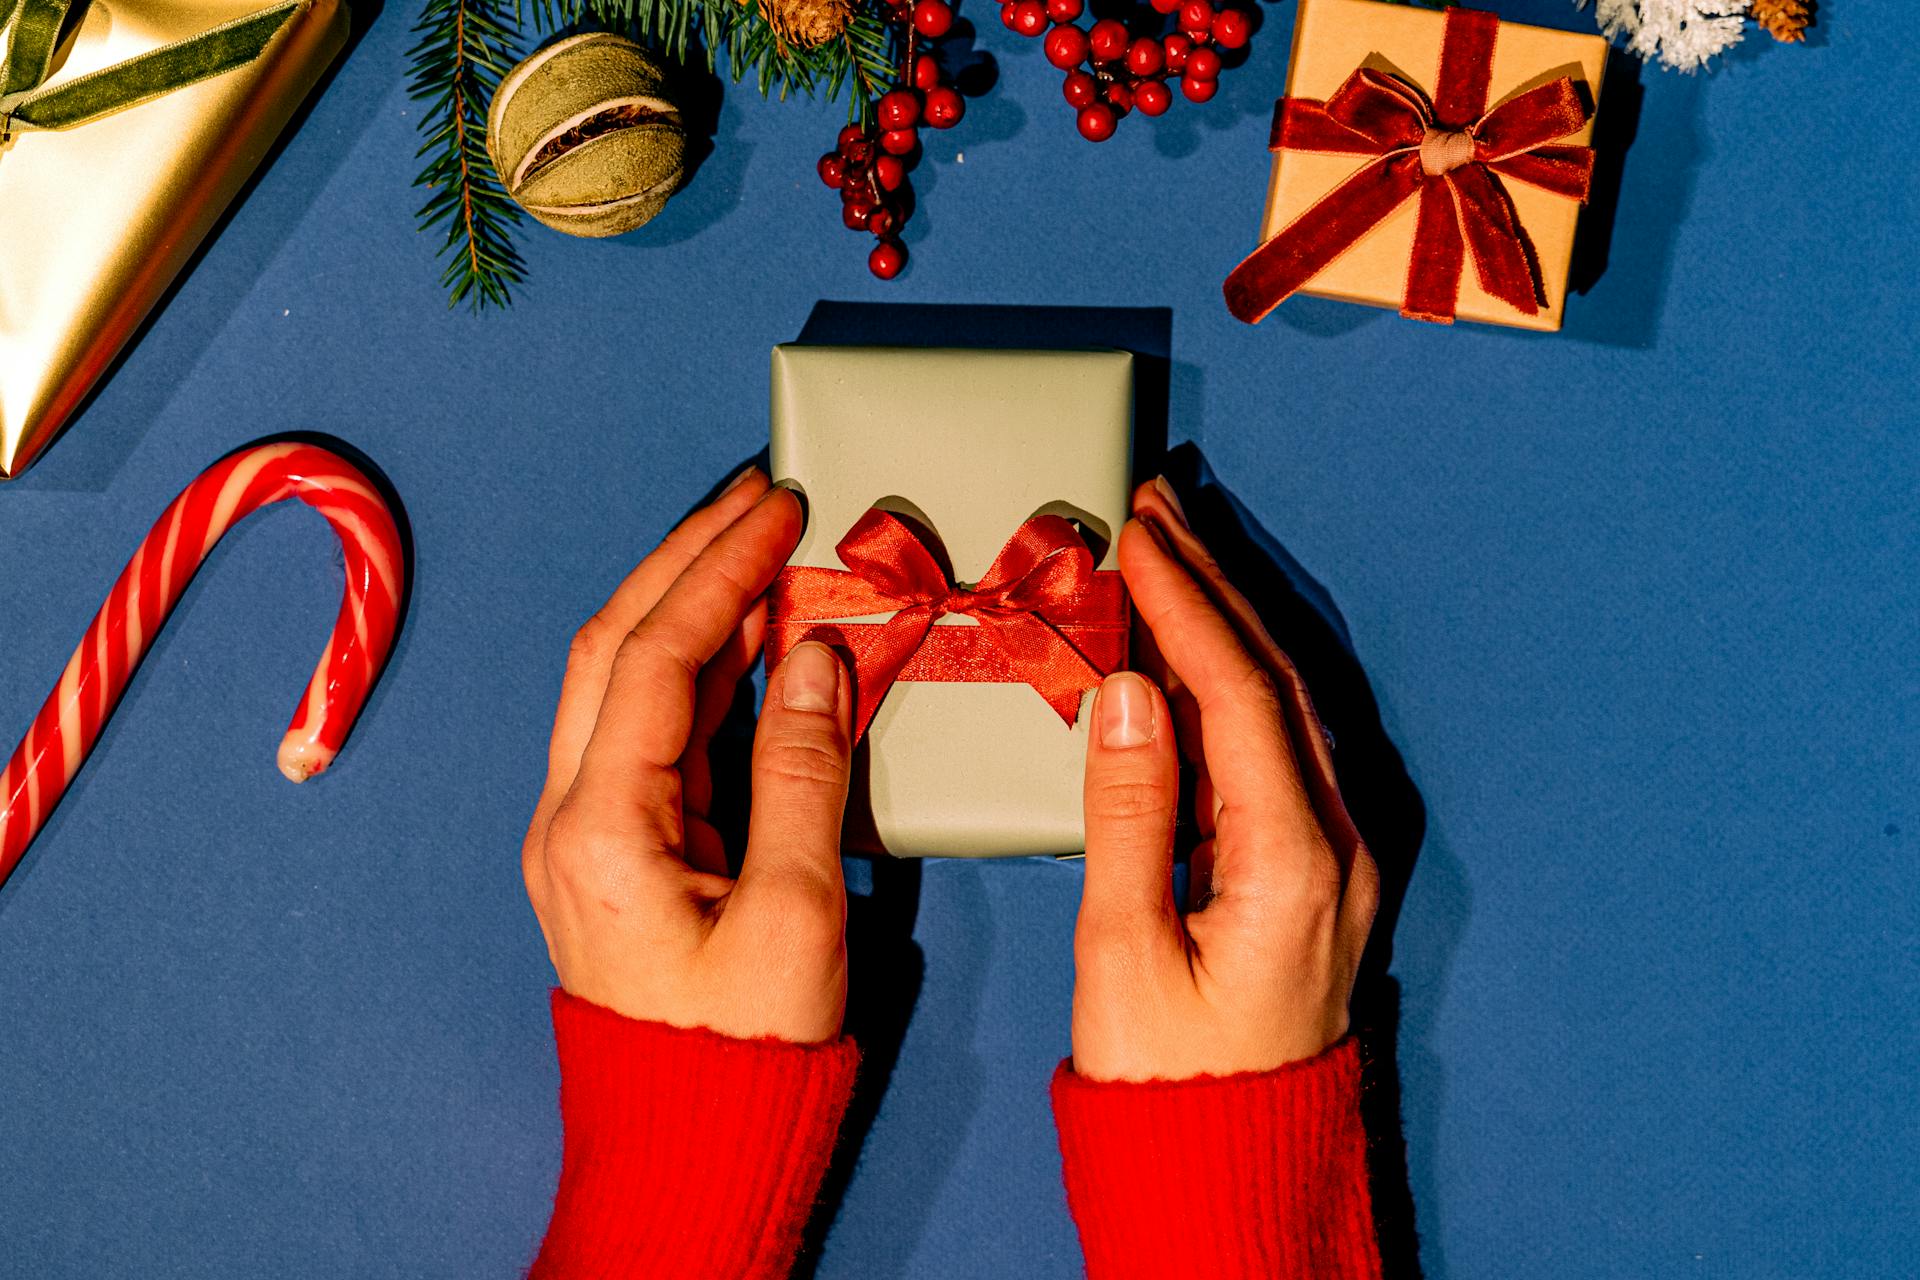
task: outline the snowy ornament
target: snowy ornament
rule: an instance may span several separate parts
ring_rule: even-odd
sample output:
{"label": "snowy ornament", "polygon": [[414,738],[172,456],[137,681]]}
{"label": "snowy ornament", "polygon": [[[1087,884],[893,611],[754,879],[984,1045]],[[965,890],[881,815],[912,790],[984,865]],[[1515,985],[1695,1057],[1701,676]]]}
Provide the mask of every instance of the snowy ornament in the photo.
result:
{"label": "snowy ornament", "polygon": [[1691,72],[1705,65],[1709,59],[1741,41],[1750,0],[1595,0],[1596,18],[1605,36],[1623,40],[1629,50],[1644,59],[1651,59],[1673,69]]}

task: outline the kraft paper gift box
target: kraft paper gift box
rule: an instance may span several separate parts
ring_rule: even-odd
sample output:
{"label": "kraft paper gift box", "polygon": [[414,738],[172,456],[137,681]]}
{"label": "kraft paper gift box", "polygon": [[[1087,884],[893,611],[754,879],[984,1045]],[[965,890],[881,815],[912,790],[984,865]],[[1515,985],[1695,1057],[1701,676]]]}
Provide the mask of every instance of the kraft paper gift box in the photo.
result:
{"label": "kraft paper gift box", "polygon": [[[1577,222],[1591,174],[1590,138],[1608,49],[1604,38],[1498,21],[1491,15],[1463,9],[1434,10],[1363,0],[1299,0],[1284,100],[1276,108],[1272,165],[1259,249],[1227,279],[1228,305],[1242,320],[1258,321],[1298,283],[1297,292],[1393,309],[1427,320],[1465,319],[1546,331],[1560,328]],[[1509,269],[1495,292],[1533,294],[1509,301],[1484,287],[1482,258]],[[1345,200],[1346,225],[1324,235],[1327,208]],[[1378,172],[1389,150],[1401,156],[1396,173]],[[1341,242],[1356,226],[1364,232],[1348,245]],[[1457,298],[1446,275],[1457,271]]]}
{"label": "kraft paper gift box", "polygon": [[[197,60],[177,57],[168,71],[188,82],[105,114],[62,127],[24,128],[25,116],[10,122],[0,153],[0,405],[0,480],[20,474],[61,429],[186,263],[344,44],[350,23],[341,0],[308,0],[291,6],[258,54],[239,64],[231,46]],[[77,25],[52,48],[50,66],[33,91],[56,91],[89,75],[228,25],[242,37],[254,16],[273,26],[269,0],[76,0]],[[16,8],[8,45],[20,42],[21,10]]]}
{"label": "kraft paper gift box", "polygon": [[[784,345],[772,352],[771,466],[774,479],[803,493],[809,519],[789,566],[837,582],[851,580],[840,548],[856,525],[909,531],[939,559],[950,582],[987,590],[1011,536],[1045,527],[1055,538],[1073,537],[1103,594],[1100,625],[1068,626],[1068,611],[1047,616],[1101,672],[1125,665],[1126,607],[1113,545],[1130,511],[1133,394],[1132,357],[1125,352],[875,348]],[[1083,849],[1082,782],[1092,690],[1055,698],[1072,723],[1035,687],[1016,679],[899,679],[888,687],[857,749],[848,824],[848,847],[899,856],[1075,854]],[[998,634],[974,616],[951,612],[934,622],[920,655],[979,644],[1000,660]],[[782,585],[777,583],[770,608],[769,663],[808,633],[835,643],[832,625],[782,621]],[[876,609],[844,620],[872,635],[894,614]],[[934,631],[977,627],[973,636],[934,636]]]}

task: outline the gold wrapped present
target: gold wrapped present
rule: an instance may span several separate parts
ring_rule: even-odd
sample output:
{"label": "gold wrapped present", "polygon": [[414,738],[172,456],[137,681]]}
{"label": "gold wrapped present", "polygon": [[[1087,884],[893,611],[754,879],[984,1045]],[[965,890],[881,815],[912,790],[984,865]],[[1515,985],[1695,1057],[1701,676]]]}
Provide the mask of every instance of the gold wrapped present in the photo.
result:
{"label": "gold wrapped present", "polygon": [[132,0],[81,0],[75,13],[65,0],[15,0],[0,87],[0,240],[8,247],[0,266],[0,479],[19,475],[60,430],[198,246],[347,39],[348,17],[339,0]]}

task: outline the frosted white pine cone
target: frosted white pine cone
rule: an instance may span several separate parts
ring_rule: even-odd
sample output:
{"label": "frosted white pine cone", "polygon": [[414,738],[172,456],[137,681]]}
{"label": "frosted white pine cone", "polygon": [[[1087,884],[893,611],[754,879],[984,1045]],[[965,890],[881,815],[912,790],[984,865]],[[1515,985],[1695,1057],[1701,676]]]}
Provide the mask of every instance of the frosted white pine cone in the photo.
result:
{"label": "frosted white pine cone", "polygon": [[1749,0],[1595,0],[1597,22],[1607,37],[1623,39],[1631,52],[1680,71],[1693,71],[1742,39]]}

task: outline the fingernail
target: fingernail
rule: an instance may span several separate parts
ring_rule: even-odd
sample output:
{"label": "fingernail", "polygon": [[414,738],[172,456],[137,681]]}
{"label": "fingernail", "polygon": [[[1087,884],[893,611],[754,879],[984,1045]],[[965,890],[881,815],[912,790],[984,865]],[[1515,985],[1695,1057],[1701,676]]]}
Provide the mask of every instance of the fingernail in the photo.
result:
{"label": "fingernail", "polygon": [[840,662],[828,647],[816,641],[806,641],[796,646],[788,655],[782,669],[782,702],[786,709],[805,712],[830,713],[835,707],[840,676]]}
{"label": "fingernail", "polygon": [[1169,481],[1162,475],[1156,475],[1151,483],[1166,501],[1175,517],[1183,528],[1190,526],[1179,498]]}
{"label": "fingernail", "polygon": [[1150,687],[1144,678],[1132,672],[1120,672],[1106,678],[1099,691],[1097,712],[1101,745],[1106,748],[1134,748],[1151,742],[1154,735],[1154,708]]}
{"label": "fingernail", "polygon": [[721,496],[738,487],[750,477],[759,471],[758,465],[750,464],[735,475],[721,490]]}

